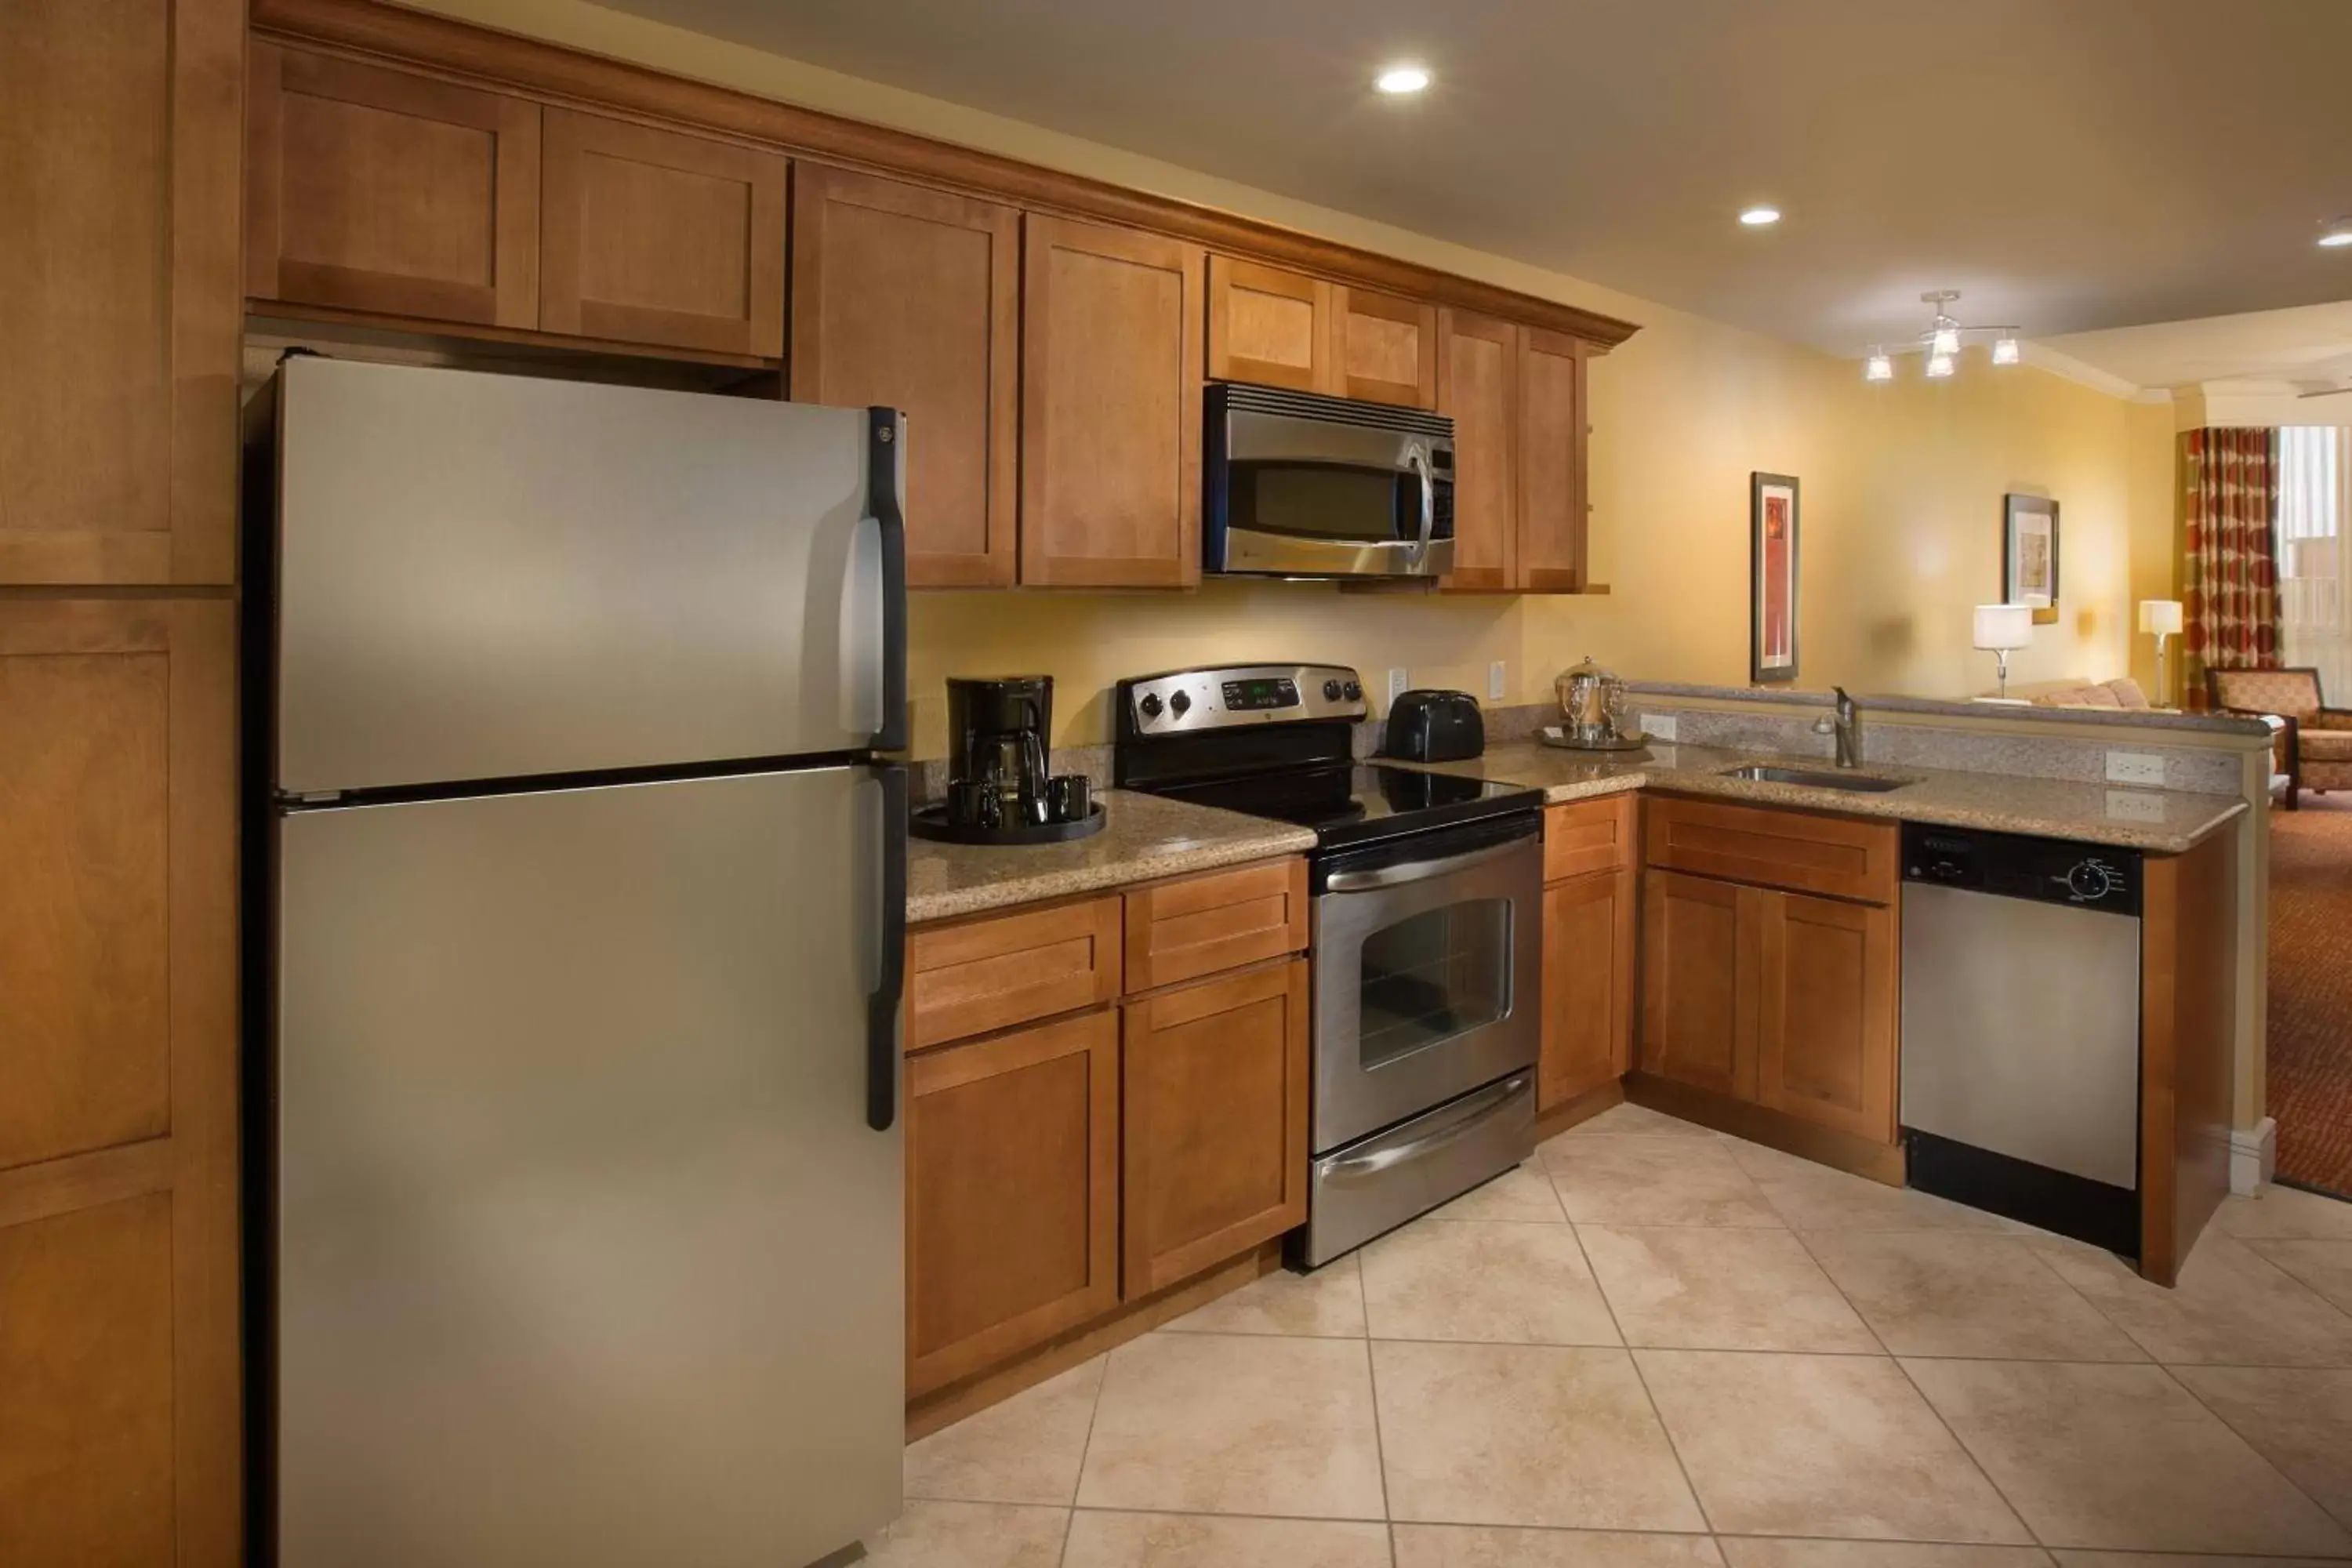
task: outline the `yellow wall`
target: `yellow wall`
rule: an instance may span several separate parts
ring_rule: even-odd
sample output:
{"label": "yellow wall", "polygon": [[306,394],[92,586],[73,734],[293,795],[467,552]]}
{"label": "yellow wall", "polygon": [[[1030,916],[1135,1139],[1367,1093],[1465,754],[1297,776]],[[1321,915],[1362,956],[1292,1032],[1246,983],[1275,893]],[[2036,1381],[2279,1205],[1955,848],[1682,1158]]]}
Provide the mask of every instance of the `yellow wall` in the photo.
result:
{"label": "yellow wall", "polygon": [[910,668],[919,755],[943,749],[945,675],[1046,672],[1057,679],[1056,741],[1081,744],[1108,738],[1107,686],[1118,676],[1201,661],[1297,658],[1359,665],[1377,690],[1386,668],[1402,665],[1415,685],[1457,685],[1485,697],[1489,661],[1507,661],[1509,701],[1542,700],[1554,673],[1587,653],[1635,678],[1738,684],[1748,674],[1748,481],[1753,468],[1801,479],[1801,684],[1951,696],[1988,688],[1992,659],[1969,648],[1969,606],[1999,596],[2000,495],[2011,489],[2053,494],[2062,502],[2062,621],[2011,662],[2016,679],[2118,676],[2133,663],[2134,552],[2144,536],[2155,422],[2169,427],[2168,410],[2144,408],[2026,366],[1996,371],[1973,353],[1951,383],[1927,384],[1908,358],[1895,385],[1865,386],[1855,364],[1514,261],[1042,129],[568,0],[409,0],[427,8],[734,87],[1245,214],[1643,323],[1642,331],[1592,368],[1592,565],[1609,597],[1465,599],[1341,593],[1329,585],[1212,583],[1194,594],[921,594],[914,605]]}

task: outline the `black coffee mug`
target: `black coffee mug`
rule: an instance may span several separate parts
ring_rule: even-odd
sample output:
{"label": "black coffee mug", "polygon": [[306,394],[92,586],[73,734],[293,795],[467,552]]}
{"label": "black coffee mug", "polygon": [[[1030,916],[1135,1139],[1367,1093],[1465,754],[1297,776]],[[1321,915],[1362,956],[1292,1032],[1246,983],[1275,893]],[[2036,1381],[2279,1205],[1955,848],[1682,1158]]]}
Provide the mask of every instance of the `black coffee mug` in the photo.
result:
{"label": "black coffee mug", "polygon": [[1088,818],[1092,808],[1090,778],[1085,774],[1055,775],[1048,781],[1048,795],[1051,820],[1057,822],[1076,822]]}
{"label": "black coffee mug", "polygon": [[990,782],[960,780],[949,784],[948,813],[950,821],[957,826],[989,829],[1002,827],[1003,821],[1003,805],[1001,792]]}

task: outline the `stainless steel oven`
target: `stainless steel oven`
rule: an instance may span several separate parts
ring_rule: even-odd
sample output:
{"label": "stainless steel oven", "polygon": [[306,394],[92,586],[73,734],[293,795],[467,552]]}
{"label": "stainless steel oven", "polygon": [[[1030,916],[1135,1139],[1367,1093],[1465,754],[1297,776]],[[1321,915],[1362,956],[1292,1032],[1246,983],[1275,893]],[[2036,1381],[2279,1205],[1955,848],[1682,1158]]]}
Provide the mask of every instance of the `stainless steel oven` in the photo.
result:
{"label": "stainless steel oven", "polygon": [[1452,569],[1454,550],[1454,435],[1451,418],[1419,410],[1248,385],[1215,383],[1208,390],[1205,439],[1203,570],[1213,573],[1294,576],[1435,576]]}
{"label": "stainless steel oven", "polygon": [[1315,1087],[1308,1228],[1298,1248],[1306,1266],[1317,1266],[1523,1159],[1531,1144],[1534,1068],[1540,1046],[1540,818],[1531,811],[1318,856],[1313,874]]}

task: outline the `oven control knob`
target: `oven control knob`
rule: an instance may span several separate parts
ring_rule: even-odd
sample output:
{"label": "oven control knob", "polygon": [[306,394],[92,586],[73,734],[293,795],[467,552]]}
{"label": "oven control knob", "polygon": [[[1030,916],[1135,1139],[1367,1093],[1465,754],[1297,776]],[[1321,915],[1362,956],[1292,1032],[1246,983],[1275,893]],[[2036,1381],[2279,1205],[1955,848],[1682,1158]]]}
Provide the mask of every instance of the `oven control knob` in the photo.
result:
{"label": "oven control knob", "polygon": [[1180,689],[1171,695],[1169,700],[1170,710],[1179,720],[1187,712],[1192,705],[1192,700],[1187,693]]}
{"label": "oven control knob", "polygon": [[2097,901],[2115,889],[2115,878],[2109,868],[2095,860],[2085,860],[2074,867],[2067,875],[2067,887],[2076,900],[2086,902]]}
{"label": "oven control knob", "polygon": [[1140,700],[1138,706],[1147,720],[1158,719],[1163,710],[1162,700],[1157,693],[1147,693]]}
{"label": "oven control knob", "polygon": [[1325,700],[1336,702],[1341,700],[1343,688],[1340,681],[1336,679],[1328,679],[1323,684],[1322,690]]}
{"label": "oven control knob", "polygon": [[1344,696],[1347,700],[1353,701],[1360,700],[1362,696],[1362,689],[1358,681],[1351,679],[1345,682],[1343,689]]}

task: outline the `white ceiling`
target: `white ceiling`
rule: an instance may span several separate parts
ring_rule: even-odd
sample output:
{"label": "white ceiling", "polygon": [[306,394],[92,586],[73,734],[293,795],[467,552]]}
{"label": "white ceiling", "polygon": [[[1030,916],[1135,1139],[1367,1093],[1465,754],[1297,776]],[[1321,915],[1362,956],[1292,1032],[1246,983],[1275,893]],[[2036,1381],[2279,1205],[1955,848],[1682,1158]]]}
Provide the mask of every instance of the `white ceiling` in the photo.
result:
{"label": "white ceiling", "polygon": [[2041,346],[2145,388],[2221,384],[2296,394],[2336,390],[2352,384],[2352,303],[2339,303],[2093,331],[2044,339]]}
{"label": "white ceiling", "polygon": [[[1924,289],[1960,288],[1963,321],[2017,322],[2030,338],[2352,299],[2352,248],[2325,252],[2313,243],[2322,220],[2352,212],[2352,0],[604,0],[618,8],[1564,271],[1603,285],[1847,354],[1917,332]],[[1418,100],[1383,100],[1368,88],[1375,66],[1407,57],[1428,64],[1436,82]],[[1777,230],[1741,230],[1733,215],[1759,199],[1786,210]]]}

